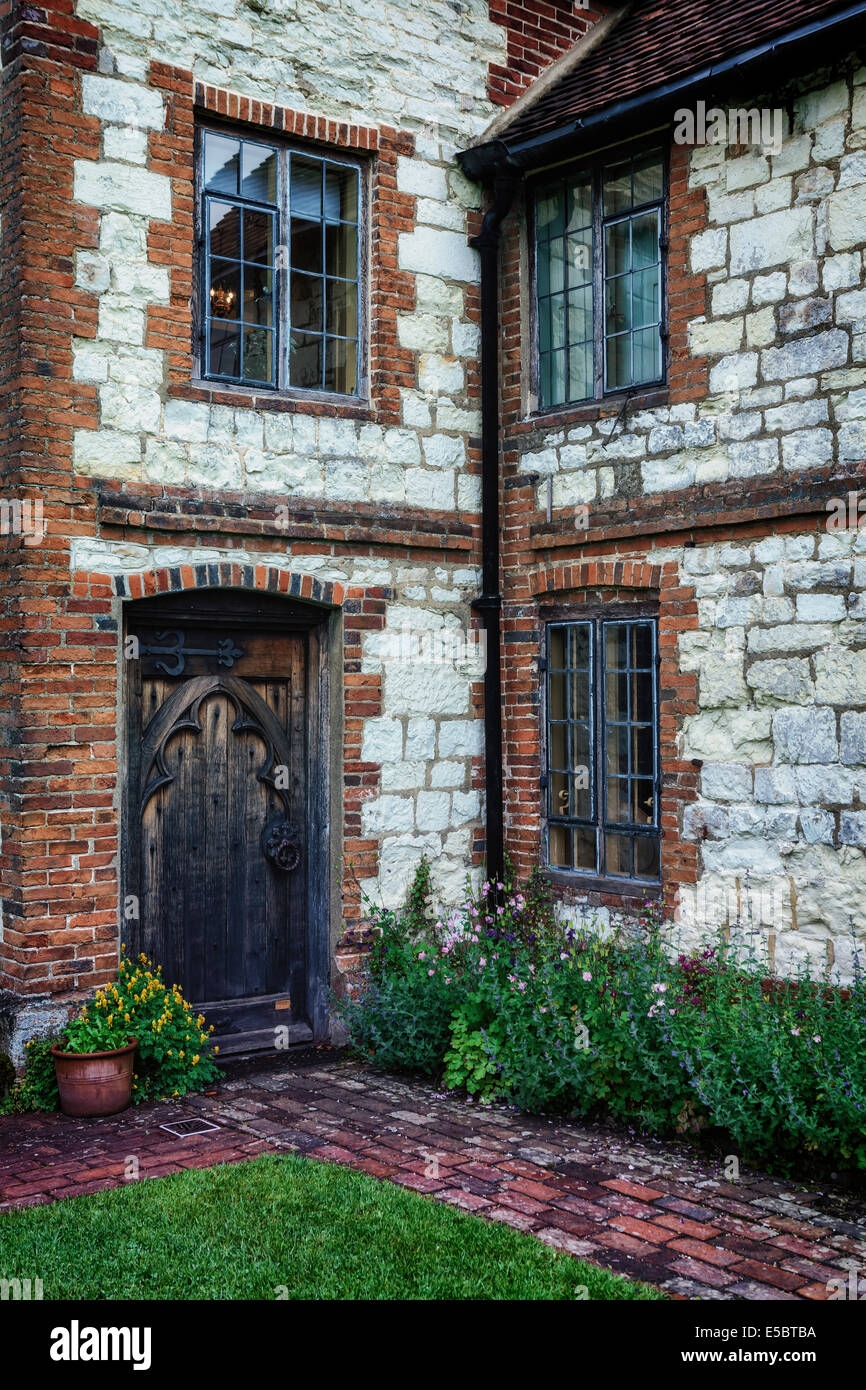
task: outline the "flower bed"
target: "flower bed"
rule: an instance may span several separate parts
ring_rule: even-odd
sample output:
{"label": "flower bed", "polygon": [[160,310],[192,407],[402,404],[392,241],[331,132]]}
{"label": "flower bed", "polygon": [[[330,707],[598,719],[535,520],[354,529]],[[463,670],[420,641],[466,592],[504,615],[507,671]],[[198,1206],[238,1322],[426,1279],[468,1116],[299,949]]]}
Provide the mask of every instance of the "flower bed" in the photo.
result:
{"label": "flower bed", "polygon": [[831,1161],[835,1167],[866,1170],[866,987],[861,972],[846,991],[819,987],[805,975],[783,988],[767,988],[768,967],[757,954],[720,945],[678,959],[664,948],[661,924],[648,906],[637,939],[609,939],[558,927],[546,888],[538,877],[520,892],[511,885],[484,885],[481,895],[435,922],[425,917],[426,865],[405,909],[372,914],[363,978],[357,991],[338,1005],[354,1043],[369,1060],[382,1068],[417,1072],[481,1099],[505,1101],[529,1112],[558,1112],[638,1124],[648,1132],[717,1135],[741,1157],[782,1166],[799,1155]]}

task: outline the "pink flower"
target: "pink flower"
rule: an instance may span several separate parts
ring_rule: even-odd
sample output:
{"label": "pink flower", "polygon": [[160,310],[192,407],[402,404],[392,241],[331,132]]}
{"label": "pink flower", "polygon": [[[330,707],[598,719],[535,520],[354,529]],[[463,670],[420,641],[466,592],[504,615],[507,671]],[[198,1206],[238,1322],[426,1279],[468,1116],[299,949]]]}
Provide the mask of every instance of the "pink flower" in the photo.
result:
{"label": "pink flower", "polygon": [[821,1040],[821,1036],[819,1035],[814,1035],[812,1040],[816,1043],[820,1044]]}
{"label": "pink flower", "polygon": [[525,991],[526,987],[526,983],[522,981],[518,983],[518,989],[521,991]]}
{"label": "pink flower", "polygon": [[426,959],[426,952],[420,952],[417,959],[422,960]]}
{"label": "pink flower", "polygon": [[428,976],[433,976],[435,972],[432,968],[428,970]]}
{"label": "pink flower", "polygon": [[547,1010],[547,1006],[542,1006],[540,1009],[540,1013],[545,1014],[546,1014]]}
{"label": "pink flower", "polygon": [[479,960],[479,966],[482,968],[486,966],[486,958],[482,957]]}
{"label": "pink flower", "polygon": [[589,982],[592,980],[592,975],[590,971],[582,971],[582,977],[584,981]]}
{"label": "pink flower", "polygon": [[793,1036],[799,1036],[800,1031],[797,1027],[793,1027],[789,1030]]}
{"label": "pink flower", "polygon": [[497,882],[496,886],[498,891],[503,891],[504,889],[504,884],[501,882]]}

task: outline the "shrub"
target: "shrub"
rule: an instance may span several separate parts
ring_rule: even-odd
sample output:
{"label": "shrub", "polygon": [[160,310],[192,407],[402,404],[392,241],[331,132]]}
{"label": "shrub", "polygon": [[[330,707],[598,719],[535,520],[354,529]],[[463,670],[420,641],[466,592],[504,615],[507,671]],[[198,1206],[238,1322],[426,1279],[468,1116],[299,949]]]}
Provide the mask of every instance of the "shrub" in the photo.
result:
{"label": "shrub", "polygon": [[43,1112],[52,1111],[58,1107],[59,1101],[53,1058],[50,1049],[59,1039],[59,1035],[54,1034],[32,1039],[25,1044],[25,1075],[13,1086],[0,1106],[0,1114],[18,1114],[32,1111]]}
{"label": "shrub", "polygon": [[409,1071],[432,1075],[440,1068],[448,1042],[451,1017],[454,1005],[450,990],[441,981],[429,982],[423,969],[411,970],[411,962],[408,972],[380,979],[370,978],[360,989],[357,995],[338,1002],[336,1008],[345,1020],[355,1045],[373,1064],[386,1070]]}
{"label": "shrub", "polygon": [[[433,922],[416,906],[371,915],[367,961],[359,991],[340,1007],[351,1036],[363,1054],[380,1067],[416,1071],[481,1099],[506,1101],[528,1111],[604,1116],[657,1133],[723,1131],[742,1156],[783,1166],[799,1155],[821,1156],[836,1165],[866,1169],[866,983],[861,971],[847,992],[814,983],[805,973],[793,983],[767,988],[767,961],[724,942],[675,959],[665,947],[658,909],[647,904],[636,933],[607,938],[558,926],[547,885],[536,875],[521,890],[510,882],[483,885],[480,893]],[[421,886],[430,892],[426,864]]]}
{"label": "shrub", "polygon": [[4,1052],[0,1052],[0,1102],[4,1099],[15,1081],[15,1069],[10,1057]]}

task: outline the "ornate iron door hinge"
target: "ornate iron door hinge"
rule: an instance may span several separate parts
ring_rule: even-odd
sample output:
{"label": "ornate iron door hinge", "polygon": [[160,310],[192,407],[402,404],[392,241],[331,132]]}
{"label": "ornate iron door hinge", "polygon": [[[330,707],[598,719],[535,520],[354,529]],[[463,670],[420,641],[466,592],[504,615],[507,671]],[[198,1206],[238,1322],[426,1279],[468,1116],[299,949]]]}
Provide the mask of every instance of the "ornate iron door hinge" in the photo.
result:
{"label": "ornate iron door hinge", "polygon": [[[170,675],[179,675],[184,672],[186,656],[214,656],[220,666],[231,668],[235,661],[245,656],[244,651],[236,646],[230,637],[217,639],[216,647],[206,648],[185,648],[184,631],[167,631],[156,633],[156,643],[142,643],[139,649],[142,656],[160,654],[161,658],[174,657],[174,665],[169,664],[165,659],[156,660],[155,664],[157,668]],[[174,638],[174,642],[167,642],[170,637]]]}

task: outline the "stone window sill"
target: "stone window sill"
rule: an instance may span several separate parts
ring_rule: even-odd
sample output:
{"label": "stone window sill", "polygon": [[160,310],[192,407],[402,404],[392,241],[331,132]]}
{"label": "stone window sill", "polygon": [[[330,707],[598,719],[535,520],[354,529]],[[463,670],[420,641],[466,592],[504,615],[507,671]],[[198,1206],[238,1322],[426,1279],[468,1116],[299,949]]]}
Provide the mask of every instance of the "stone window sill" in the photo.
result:
{"label": "stone window sill", "polygon": [[626,883],[622,880],[613,880],[591,875],[584,875],[549,867],[542,867],[543,876],[553,887],[569,889],[578,896],[603,896],[606,904],[616,903],[626,909],[633,909],[644,904],[648,900],[661,900],[663,893],[661,884],[643,883]]}
{"label": "stone window sill", "polygon": [[545,431],[560,427],[584,423],[594,423],[604,418],[619,414],[627,403],[629,412],[663,407],[669,403],[669,386],[659,385],[639,394],[619,393],[594,402],[585,402],[549,410],[534,412],[515,422],[506,432],[511,435]]}
{"label": "stone window sill", "polygon": [[347,418],[368,422],[376,419],[376,412],[367,399],[353,399],[325,393],[297,393],[269,390],[255,391],[250,388],[195,378],[187,383],[172,383],[169,388],[169,396],[212,404],[276,412]]}

